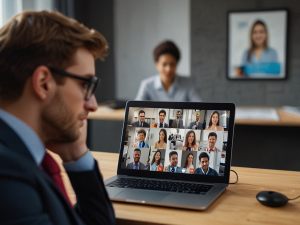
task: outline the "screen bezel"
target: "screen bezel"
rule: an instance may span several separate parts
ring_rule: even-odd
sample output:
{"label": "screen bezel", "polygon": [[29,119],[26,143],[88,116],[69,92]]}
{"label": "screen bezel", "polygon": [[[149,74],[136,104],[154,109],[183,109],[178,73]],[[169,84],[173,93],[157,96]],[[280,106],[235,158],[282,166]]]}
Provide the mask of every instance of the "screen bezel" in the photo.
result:
{"label": "screen bezel", "polygon": [[[232,144],[234,132],[235,104],[231,103],[224,103],[184,102],[165,102],[143,101],[127,101],[125,109],[125,118],[123,124],[122,136],[120,145],[119,164],[118,162],[117,175],[125,175],[139,177],[155,178],[162,179],[181,180],[198,182],[221,183],[229,183],[229,178],[231,162],[232,150]],[[224,176],[208,176],[196,174],[173,173],[165,172],[161,172],[142,170],[132,170],[124,168],[121,168],[121,163],[122,159],[125,140],[125,136],[128,123],[128,115],[130,107],[155,108],[178,109],[189,109],[212,110],[225,110],[230,112],[228,128],[228,133],[226,155],[225,163]]]}

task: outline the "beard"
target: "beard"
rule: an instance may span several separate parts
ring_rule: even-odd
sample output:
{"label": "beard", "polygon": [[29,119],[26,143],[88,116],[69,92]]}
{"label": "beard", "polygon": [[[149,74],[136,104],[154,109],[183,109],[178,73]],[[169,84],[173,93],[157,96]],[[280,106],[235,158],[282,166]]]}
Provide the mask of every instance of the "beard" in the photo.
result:
{"label": "beard", "polygon": [[47,136],[45,137],[48,143],[67,143],[76,141],[80,135],[80,130],[77,124],[78,120],[76,119],[76,115],[69,110],[66,104],[61,95],[58,92],[53,99],[53,102],[49,104],[49,106],[45,108],[44,112],[42,114],[42,122],[43,126],[42,128]]}

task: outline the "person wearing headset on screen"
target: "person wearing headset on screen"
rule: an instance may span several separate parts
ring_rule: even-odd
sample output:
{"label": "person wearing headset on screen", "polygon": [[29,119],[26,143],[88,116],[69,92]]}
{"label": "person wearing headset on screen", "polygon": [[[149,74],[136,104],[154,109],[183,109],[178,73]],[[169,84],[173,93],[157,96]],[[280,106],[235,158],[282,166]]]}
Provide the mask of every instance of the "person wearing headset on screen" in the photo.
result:
{"label": "person wearing headset on screen", "polygon": [[197,102],[202,101],[198,94],[193,87],[195,85],[187,78],[177,76],[176,69],[180,59],[180,52],[178,48],[175,43],[169,40],[166,40],[156,46],[153,53],[154,59],[158,73],[158,75],[153,76],[146,79],[141,82],[136,98],[136,100],[143,100],[176,101],[184,101]]}

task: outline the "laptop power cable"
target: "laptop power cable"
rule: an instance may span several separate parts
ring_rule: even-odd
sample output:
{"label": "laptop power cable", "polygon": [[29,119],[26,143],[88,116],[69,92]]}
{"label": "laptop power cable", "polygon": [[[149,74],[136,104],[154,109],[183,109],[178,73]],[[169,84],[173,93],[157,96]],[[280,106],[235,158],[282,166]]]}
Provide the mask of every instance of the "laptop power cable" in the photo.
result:
{"label": "laptop power cable", "polygon": [[233,182],[228,183],[230,184],[237,184],[239,179],[238,174],[235,170],[231,169],[230,171],[234,173],[235,173],[236,177],[236,180]]}
{"label": "laptop power cable", "polygon": [[[230,171],[234,173],[236,176],[236,180],[233,182],[228,183],[230,184],[237,184],[239,179],[238,173],[234,170],[232,168]],[[300,198],[300,195],[297,196],[293,198],[288,198],[287,196],[287,200],[290,201],[296,200]]]}

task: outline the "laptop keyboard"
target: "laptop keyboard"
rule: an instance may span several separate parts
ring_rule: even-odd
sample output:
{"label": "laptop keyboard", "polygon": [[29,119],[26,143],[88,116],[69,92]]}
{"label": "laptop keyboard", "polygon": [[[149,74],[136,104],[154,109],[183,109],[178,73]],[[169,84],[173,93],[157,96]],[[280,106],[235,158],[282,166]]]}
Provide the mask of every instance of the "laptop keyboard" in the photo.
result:
{"label": "laptop keyboard", "polygon": [[110,187],[129,188],[155,190],[159,191],[176,192],[184,193],[197,194],[206,194],[212,187],[212,185],[201,184],[189,183],[169,181],[153,180],[146,179],[126,178],[119,178],[106,186]]}

